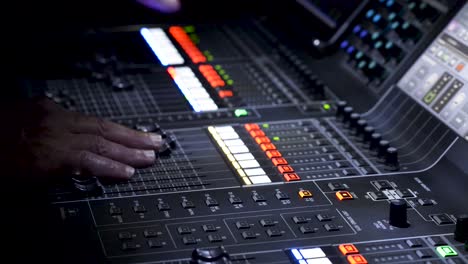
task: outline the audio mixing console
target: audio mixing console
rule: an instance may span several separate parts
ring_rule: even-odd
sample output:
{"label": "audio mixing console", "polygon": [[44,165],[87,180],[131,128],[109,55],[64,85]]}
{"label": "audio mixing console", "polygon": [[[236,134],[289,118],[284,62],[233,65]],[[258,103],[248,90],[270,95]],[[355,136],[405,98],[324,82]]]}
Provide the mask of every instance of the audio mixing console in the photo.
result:
{"label": "audio mixing console", "polygon": [[[60,260],[64,263],[298,263],[302,264],[429,263],[468,263],[468,142],[468,96],[465,84],[468,80],[468,6],[462,1],[408,0],[373,0],[334,5],[318,1],[299,1],[279,14],[200,24],[150,24],[92,30],[52,40],[73,53],[59,59],[57,70],[23,78],[24,88],[32,95],[45,95],[70,110],[105,118],[141,131],[161,134],[165,142],[154,165],[137,171],[129,181],[105,184],[95,177],[50,185],[48,196],[50,240],[56,242],[49,250],[50,261]],[[313,27],[312,18],[316,17],[337,25],[325,48],[321,42],[326,36]]]}

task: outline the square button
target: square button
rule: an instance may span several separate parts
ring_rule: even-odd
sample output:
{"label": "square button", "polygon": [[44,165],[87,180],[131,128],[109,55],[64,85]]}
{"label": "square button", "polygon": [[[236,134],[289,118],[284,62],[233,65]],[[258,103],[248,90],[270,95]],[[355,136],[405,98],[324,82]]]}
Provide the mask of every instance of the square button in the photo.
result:
{"label": "square button", "polygon": [[192,232],[190,228],[186,226],[181,226],[177,228],[178,233],[181,234],[191,234]]}
{"label": "square button", "polygon": [[306,218],[302,216],[295,216],[292,218],[295,223],[297,224],[301,224],[306,223],[308,222]]}
{"label": "square button", "polygon": [[367,260],[361,255],[359,254],[355,254],[357,255],[351,255],[347,257],[349,264],[368,264]]}
{"label": "square button", "polygon": [[440,246],[436,248],[436,251],[443,257],[449,257],[458,256],[458,254],[452,247],[448,246]]}
{"label": "square button", "polygon": [[159,248],[163,247],[163,244],[159,241],[155,239],[151,239],[147,241],[148,246],[151,248]]}
{"label": "square button", "polygon": [[299,192],[299,196],[302,198],[308,198],[313,196],[312,192],[311,192],[307,190],[302,190],[300,191]]}
{"label": "square button", "polygon": [[293,181],[297,181],[301,179],[296,173],[287,173],[283,174],[284,179],[288,182]]}
{"label": "square button", "polygon": [[202,227],[205,233],[206,232],[215,232],[217,231],[216,226],[215,226],[211,224],[206,224],[202,226]]}
{"label": "square button", "polygon": [[341,244],[340,246],[339,244],[339,249],[342,254],[345,255],[358,254],[359,252],[359,250],[352,244]]}
{"label": "square button", "polygon": [[346,187],[342,184],[338,182],[331,182],[327,184],[329,185],[327,186],[331,189],[329,190],[335,191],[339,191],[346,190]]}
{"label": "square button", "polygon": [[182,240],[185,245],[188,245],[197,244],[197,239],[196,241],[195,237],[191,236],[184,236]]}
{"label": "square button", "polygon": [[336,191],[336,196],[340,201],[347,200],[353,200],[354,198],[350,192],[348,191],[338,191],[337,193]]}
{"label": "square button", "polygon": [[211,234],[213,235],[208,235],[208,240],[212,243],[218,242],[222,242],[223,240],[221,236],[216,234]]}
{"label": "square button", "polygon": [[275,226],[275,222],[271,219],[262,219],[259,221],[262,226],[264,227],[268,227]]}
{"label": "square button", "polygon": [[236,227],[239,229],[248,229],[250,228],[250,224],[248,222],[244,221],[239,221],[237,222],[236,223]]}
{"label": "square button", "polygon": [[422,259],[425,258],[431,258],[432,256],[432,255],[431,251],[427,250],[417,250],[416,253],[417,256]]}
{"label": "square button", "polygon": [[321,222],[331,221],[333,218],[333,217],[327,214],[320,214],[316,215],[316,218]]}
{"label": "square button", "polygon": [[314,227],[310,225],[304,225],[299,228],[302,233],[305,234],[314,233],[316,232]]}
{"label": "square button", "polygon": [[145,238],[157,237],[158,233],[157,234],[157,230],[153,229],[145,229],[143,233]]}
{"label": "square button", "polygon": [[186,209],[195,208],[195,204],[191,201],[183,201],[182,204],[183,208]]}
{"label": "square button", "polygon": [[267,229],[266,232],[267,233],[269,237],[275,237],[282,236],[282,232],[278,229]]}
{"label": "square button", "polygon": [[248,239],[256,239],[256,237],[257,237],[255,233],[249,231],[246,231],[242,232],[242,237],[247,240]]}
{"label": "square button", "polygon": [[328,232],[339,231],[340,229],[339,227],[333,224],[325,224],[324,227]]}

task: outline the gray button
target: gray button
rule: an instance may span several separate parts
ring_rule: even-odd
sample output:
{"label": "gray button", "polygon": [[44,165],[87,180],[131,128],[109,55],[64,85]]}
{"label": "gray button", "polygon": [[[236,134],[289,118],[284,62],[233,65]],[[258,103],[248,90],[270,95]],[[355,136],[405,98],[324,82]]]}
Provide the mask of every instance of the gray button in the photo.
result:
{"label": "gray button", "polygon": [[467,119],[465,115],[461,113],[458,113],[451,121],[450,123],[454,128],[458,130],[466,123]]}
{"label": "gray button", "polygon": [[465,102],[464,108],[463,106],[462,111],[466,113],[467,115],[468,113],[468,101],[466,104]]}
{"label": "gray button", "polygon": [[416,76],[420,78],[421,79],[423,79],[426,74],[427,74],[428,70],[429,69],[425,66],[422,66],[417,70],[416,75]]}

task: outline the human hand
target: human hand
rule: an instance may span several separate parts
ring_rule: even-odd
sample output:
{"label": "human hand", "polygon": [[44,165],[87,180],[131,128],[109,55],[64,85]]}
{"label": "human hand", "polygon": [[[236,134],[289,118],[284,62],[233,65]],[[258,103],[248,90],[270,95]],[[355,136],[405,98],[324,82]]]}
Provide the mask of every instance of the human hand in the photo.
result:
{"label": "human hand", "polygon": [[181,6],[180,0],[137,0],[137,2],[151,9],[167,13],[171,13],[179,11]]}
{"label": "human hand", "polygon": [[18,137],[16,142],[9,142],[13,144],[10,158],[14,166],[20,173],[34,177],[55,177],[77,175],[90,175],[105,179],[129,179],[135,172],[134,168],[152,165],[156,158],[155,151],[159,150],[163,141],[160,135],[136,131],[109,121],[69,111],[48,99],[41,100],[22,104],[17,111],[20,114],[15,117]]}

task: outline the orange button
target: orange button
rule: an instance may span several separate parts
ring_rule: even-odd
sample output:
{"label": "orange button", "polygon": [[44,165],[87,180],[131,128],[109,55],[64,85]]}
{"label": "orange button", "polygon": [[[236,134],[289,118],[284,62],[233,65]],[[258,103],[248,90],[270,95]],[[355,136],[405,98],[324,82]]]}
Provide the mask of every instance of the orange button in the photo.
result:
{"label": "orange button", "polygon": [[271,159],[271,158],[275,158],[282,157],[281,153],[279,151],[275,150],[269,150],[265,152],[267,156]]}
{"label": "orange button", "polygon": [[294,170],[291,166],[285,165],[281,165],[277,167],[280,173],[293,173],[294,171]]}
{"label": "orange button", "polygon": [[233,96],[233,92],[228,90],[223,90],[225,91],[219,91],[218,94],[220,98],[224,98],[231,97]]}
{"label": "orange button", "polygon": [[359,250],[352,244],[341,244],[340,246],[339,244],[339,249],[343,255],[358,254],[359,252]]}
{"label": "orange button", "polygon": [[355,255],[351,255],[347,257],[348,262],[351,264],[368,264],[367,260],[361,255],[359,254]]}
{"label": "orange button", "polygon": [[250,123],[249,124],[245,124],[244,126],[247,131],[255,130],[259,130],[260,128],[258,124]]}
{"label": "orange button", "polygon": [[351,193],[347,191],[338,191],[337,193],[336,191],[336,196],[340,201],[345,200],[350,200],[354,199]]}
{"label": "orange button", "polygon": [[299,196],[302,198],[306,198],[311,197],[313,196],[311,192],[307,190],[302,190],[300,191],[299,192]]}
{"label": "orange button", "polygon": [[266,143],[268,144],[261,144],[260,147],[261,147],[263,151],[272,150],[276,150],[276,146],[275,145],[271,143]]}
{"label": "orange button", "polygon": [[459,73],[460,72],[464,69],[465,65],[466,64],[461,63],[457,65],[456,69]]}
{"label": "orange button", "polygon": [[256,144],[260,144],[271,143],[270,139],[267,137],[256,137],[255,140],[258,143]]}
{"label": "orange button", "polygon": [[285,173],[283,176],[287,182],[292,181],[297,181],[301,179],[296,173]]}
{"label": "orange button", "polygon": [[288,161],[287,163],[286,159],[282,158],[272,158],[272,161],[275,166],[282,165],[288,165]]}
{"label": "orange button", "polygon": [[250,130],[250,135],[253,137],[261,137],[265,136],[265,133],[261,130],[252,130],[251,132]]}

